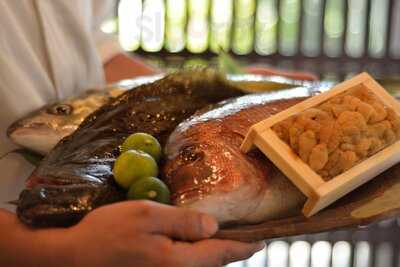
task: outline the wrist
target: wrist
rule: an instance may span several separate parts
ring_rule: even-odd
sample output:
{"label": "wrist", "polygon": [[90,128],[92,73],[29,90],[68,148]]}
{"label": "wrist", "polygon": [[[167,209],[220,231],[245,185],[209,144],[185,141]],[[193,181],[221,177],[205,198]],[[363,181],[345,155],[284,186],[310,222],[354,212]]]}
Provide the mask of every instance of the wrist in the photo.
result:
{"label": "wrist", "polygon": [[22,224],[14,214],[0,210],[0,220],[2,227],[0,230],[0,266],[15,266],[36,267],[40,266],[47,267],[71,267],[70,260],[68,256],[68,241],[66,237],[68,236],[65,229],[50,229],[42,230],[29,228]]}
{"label": "wrist", "polygon": [[64,229],[60,228],[60,229],[32,230],[31,231],[30,241],[30,245],[33,249],[28,252],[34,260],[35,266],[58,267],[73,267],[73,257],[71,257],[71,248],[72,242],[69,241],[69,229]]}
{"label": "wrist", "polygon": [[144,60],[137,56],[129,55],[121,53],[115,56],[108,62],[104,66],[105,75],[107,83],[110,83],[125,79],[131,78],[136,76],[149,75],[157,73],[160,73],[160,70],[147,64]]}

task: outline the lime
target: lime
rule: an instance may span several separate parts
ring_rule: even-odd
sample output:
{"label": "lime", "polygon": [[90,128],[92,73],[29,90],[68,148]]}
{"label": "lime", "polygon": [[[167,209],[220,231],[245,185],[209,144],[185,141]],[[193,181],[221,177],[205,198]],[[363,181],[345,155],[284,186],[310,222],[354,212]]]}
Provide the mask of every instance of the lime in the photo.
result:
{"label": "lime", "polygon": [[168,188],[160,179],[153,177],[144,177],[146,178],[141,178],[134,182],[131,186],[129,190],[127,195],[128,199],[137,200],[143,199],[152,200],[160,203],[169,204],[170,202],[170,193]]}
{"label": "lime", "polygon": [[121,152],[124,152],[129,150],[132,149],[140,150],[147,153],[153,157],[158,162],[161,156],[161,146],[157,139],[150,135],[146,133],[136,133],[131,135],[123,142],[123,143],[121,147]]}
{"label": "lime", "polygon": [[113,171],[114,177],[117,183],[123,188],[128,189],[133,182],[140,178],[151,176],[156,176],[158,173],[158,167],[156,161],[148,154],[144,152],[137,150],[128,150],[120,155],[117,159],[114,164]]}

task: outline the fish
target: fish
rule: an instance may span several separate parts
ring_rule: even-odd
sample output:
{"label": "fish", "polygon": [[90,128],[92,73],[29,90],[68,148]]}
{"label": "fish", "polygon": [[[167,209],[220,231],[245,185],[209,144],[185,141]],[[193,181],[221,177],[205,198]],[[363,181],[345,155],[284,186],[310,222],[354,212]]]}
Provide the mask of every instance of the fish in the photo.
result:
{"label": "fish", "polygon": [[213,107],[198,111],[195,115],[179,124],[169,137],[165,149],[166,162],[163,169],[164,179],[171,191],[173,205],[189,208],[209,214],[215,217],[221,225],[244,224],[253,224],[262,222],[267,220],[281,218],[299,214],[306,198],[275,165],[257,150],[245,154],[240,151],[240,146],[247,132],[252,125],[262,120],[294,105],[319,92],[318,88],[296,88],[273,93],[252,94],[233,99],[227,100]]}
{"label": "fish", "polygon": [[15,144],[29,151],[34,152],[40,155],[45,155],[49,153],[61,139],[73,133],[85,119],[89,115],[102,106],[128,90],[144,84],[150,83],[163,77],[162,75],[154,75],[152,76],[144,76],[129,80],[124,80],[114,84],[109,85],[104,88],[90,89],[78,95],[63,100],[48,104],[28,114],[10,125],[6,132],[9,139]]}
{"label": "fish", "polygon": [[107,103],[86,118],[72,134],[62,139],[50,152],[33,172],[26,182],[26,187],[21,193],[17,202],[17,216],[24,224],[35,227],[69,226],[75,224],[86,214],[97,207],[125,199],[125,194],[116,184],[113,178],[112,168],[116,158],[120,152],[120,146],[125,138],[134,132],[144,132],[155,136],[163,146],[169,135],[180,122],[192,115],[199,109],[232,97],[243,95],[241,91],[229,85],[219,74],[212,70],[207,69],[171,74],[150,84],[144,84],[126,92]]}
{"label": "fish", "polygon": [[7,130],[7,136],[16,144],[35,152],[43,155],[48,153],[61,139],[75,131],[85,118],[95,110],[103,105],[113,98],[123,92],[123,90],[115,89],[106,91],[94,90],[89,90],[78,96],[70,98],[60,102],[49,104],[33,112],[27,116],[13,123]]}
{"label": "fish", "polygon": [[[43,155],[47,155],[61,139],[73,133],[85,119],[89,115],[102,106],[128,90],[131,90],[141,85],[157,81],[165,77],[165,74],[138,77],[131,79],[127,79],[103,88],[89,90],[77,96],[61,101],[47,105],[29,114],[13,123],[7,130],[7,134],[10,140],[15,144],[30,151]],[[269,91],[302,86],[313,86],[315,82],[309,81],[295,80],[277,76],[268,76],[252,74],[227,74],[223,76],[225,82],[245,93],[251,93],[263,91]],[[325,81],[323,82],[318,82],[319,86],[330,87],[332,83]]]}

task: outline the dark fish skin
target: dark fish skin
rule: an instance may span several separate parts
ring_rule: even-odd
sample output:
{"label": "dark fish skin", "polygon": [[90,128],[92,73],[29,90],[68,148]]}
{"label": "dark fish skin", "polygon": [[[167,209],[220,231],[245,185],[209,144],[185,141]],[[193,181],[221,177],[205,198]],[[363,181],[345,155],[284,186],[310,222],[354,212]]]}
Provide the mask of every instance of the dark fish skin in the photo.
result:
{"label": "dark fish skin", "polygon": [[243,94],[225,83],[216,72],[209,70],[197,70],[173,74],[151,84],[143,85],[127,92],[111,102],[102,107],[87,118],[73,134],[65,138],[49,153],[27,181],[27,188],[20,194],[17,210],[17,215],[22,222],[28,225],[38,227],[61,226],[68,226],[77,222],[87,213],[97,207],[124,199],[124,193],[120,191],[114,182],[112,174],[112,166],[119,152],[119,146],[128,135],[137,132],[146,132],[156,137],[163,146],[169,135],[178,123],[192,115],[196,110],[228,98]]}

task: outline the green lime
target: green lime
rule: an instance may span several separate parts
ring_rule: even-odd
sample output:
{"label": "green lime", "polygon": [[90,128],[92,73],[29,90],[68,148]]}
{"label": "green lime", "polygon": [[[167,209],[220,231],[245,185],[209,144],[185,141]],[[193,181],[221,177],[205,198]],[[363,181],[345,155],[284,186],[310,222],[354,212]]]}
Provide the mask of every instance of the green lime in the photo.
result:
{"label": "green lime", "polygon": [[158,162],[161,156],[161,146],[157,139],[150,135],[146,133],[136,133],[131,135],[123,142],[123,143],[121,147],[121,152],[124,152],[129,150],[132,149],[140,150],[145,152],[152,156]]}
{"label": "green lime", "polygon": [[143,199],[152,200],[160,203],[169,204],[170,202],[170,193],[168,188],[160,179],[153,177],[146,177],[136,180],[131,186],[129,190],[127,195],[128,199],[137,200]]}
{"label": "green lime", "polygon": [[128,189],[133,182],[140,178],[151,176],[157,176],[158,172],[158,167],[156,161],[148,154],[144,152],[137,150],[128,150],[120,155],[117,159],[114,164],[113,171],[114,177],[117,183],[123,188]]}

